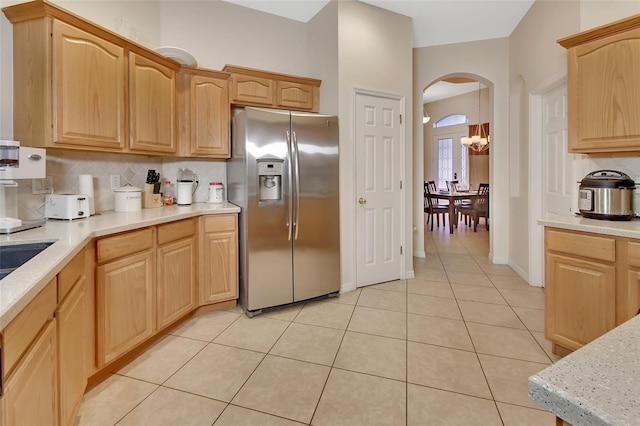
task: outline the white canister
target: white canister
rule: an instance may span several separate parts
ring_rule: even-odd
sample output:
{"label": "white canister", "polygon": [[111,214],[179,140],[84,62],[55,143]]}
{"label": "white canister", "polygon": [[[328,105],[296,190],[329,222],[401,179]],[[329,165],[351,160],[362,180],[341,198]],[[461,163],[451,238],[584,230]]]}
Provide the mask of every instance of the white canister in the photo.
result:
{"label": "white canister", "polygon": [[224,203],[224,187],[222,182],[210,182],[208,192],[208,203]]}
{"label": "white canister", "polygon": [[140,188],[135,187],[127,185],[114,190],[115,194],[115,212],[123,212],[140,211],[142,202],[142,192]]}

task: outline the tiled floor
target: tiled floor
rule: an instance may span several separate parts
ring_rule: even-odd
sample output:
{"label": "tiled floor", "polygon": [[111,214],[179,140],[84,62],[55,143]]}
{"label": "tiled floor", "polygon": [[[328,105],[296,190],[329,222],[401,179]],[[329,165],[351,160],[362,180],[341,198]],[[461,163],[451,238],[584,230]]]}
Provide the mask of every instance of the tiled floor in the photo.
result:
{"label": "tiled floor", "polygon": [[79,425],[332,425],[554,425],[554,417],[531,402],[527,395],[527,378],[555,360],[543,335],[543,290],[530,287],[507,266],[491,264],[488,259],[488,232],[481,226],[476,234],[462,225],[452,237],[442,228],[426,233],[427,259],[414,259],[416,278],[371,286],[330,299],[278,310],[249,319],[238,309],[194,317],[84,396],[78,417]]}

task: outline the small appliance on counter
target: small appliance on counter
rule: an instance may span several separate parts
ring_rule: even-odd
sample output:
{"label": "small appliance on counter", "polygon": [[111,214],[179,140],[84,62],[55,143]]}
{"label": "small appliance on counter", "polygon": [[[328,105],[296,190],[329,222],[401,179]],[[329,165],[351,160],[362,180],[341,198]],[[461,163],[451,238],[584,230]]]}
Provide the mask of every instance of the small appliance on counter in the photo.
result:
{"label": "small appliance on counter", "polygon": [[192,204],[193,196],[198,186],[198,176],[189,169],[185,168],[181,168],[178,172],[177,179],[177,205],[188,205]]}
{"label": "small appliance on counter", "polygon": [[142,190],[128,184],[119,188],[115,189],[114,202],[115,206],[114,210],[117,212],[127,212],[140,211],[142,207]]}
{"label": "small appliance on counter", "polygon": [[50,194],[46,196],[45,209],[45,218],[49,219],[72,220],[82,218],[86,218],[90,216],[90,208],[89,197],[84,194]]}
{"label": "small appliance on counter", "polygon": [[588,174],[580,181],[578,205],[579,210],[583,217],[596,219],[617,220],[623,221],[632,219],[634,214],[633,198],[636,185],[634,181],[626,174],[622,172],[613,170],[598,170]]}

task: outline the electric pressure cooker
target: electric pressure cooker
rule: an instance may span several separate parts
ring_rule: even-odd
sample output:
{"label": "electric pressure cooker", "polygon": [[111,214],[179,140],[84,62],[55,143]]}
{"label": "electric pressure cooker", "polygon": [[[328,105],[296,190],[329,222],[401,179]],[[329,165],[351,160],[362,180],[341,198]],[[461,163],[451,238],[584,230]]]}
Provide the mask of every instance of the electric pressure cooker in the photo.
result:
{"label": "electric pressure cooker", "polygon": [[635,182],[626,174],[618,171],[610,170],[598,170],[588,174],[580,181],[578,207],[583,217],[596,219],[619,220],[631,220],[633,216],[633,198],[635,187]]}

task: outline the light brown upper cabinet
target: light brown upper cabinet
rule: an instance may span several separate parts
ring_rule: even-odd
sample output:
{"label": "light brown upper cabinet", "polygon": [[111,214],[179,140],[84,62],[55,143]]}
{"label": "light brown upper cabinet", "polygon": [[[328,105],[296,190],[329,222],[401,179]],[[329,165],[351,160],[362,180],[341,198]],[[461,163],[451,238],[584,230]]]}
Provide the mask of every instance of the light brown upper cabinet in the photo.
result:
{"label": "light brown upper cabinet", "polygon": [[25,146],[152,154],[177,153],[175,129],[175,74],[180,65],[147,49],[47,2],[35,1],[7,7],[2,10],[13,25],[14,61],[14,138]]}
{"label": "light brown upper cabinet", "polygon": [[577,153],[625,152],[640,151],[640,99],[637,95],[640,90],[640,14],[559,40],[557,42],[567,49],[568,73],[568,138],[569,151]]}
{"label": "light brown upper cabinet", "polygon": [[226,65],[222,70],[231,74],[230,83],[230,91],[231,103],[241,105],[249,105],[315,112],[319,112],[319,94],[320,80],[277,73],[232,65]]}
{"label": "light brown upper cabinet", "polygon": [[181,156],[194,157],[229,158],[230,152],[229,125],[230,127],[229,95],[228,82],[229,74],[221,72],[182,66],[178,76],[178,127],[179,151]]}

